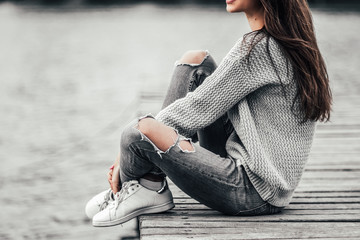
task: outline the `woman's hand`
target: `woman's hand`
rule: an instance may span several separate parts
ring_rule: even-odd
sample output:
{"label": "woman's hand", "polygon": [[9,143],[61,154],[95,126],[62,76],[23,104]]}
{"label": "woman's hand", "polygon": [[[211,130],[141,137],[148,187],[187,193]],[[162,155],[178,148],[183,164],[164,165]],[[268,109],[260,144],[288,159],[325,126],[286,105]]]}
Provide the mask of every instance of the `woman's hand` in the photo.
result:
{"label": "woman's hand", "polygon": [[119,164],[120,158],[120,153],[119,153],[114,164],[110,169],[107,175],[108,181],[113,192],[114,193],[118,192],[121,188],[120,177],[120,168]]}

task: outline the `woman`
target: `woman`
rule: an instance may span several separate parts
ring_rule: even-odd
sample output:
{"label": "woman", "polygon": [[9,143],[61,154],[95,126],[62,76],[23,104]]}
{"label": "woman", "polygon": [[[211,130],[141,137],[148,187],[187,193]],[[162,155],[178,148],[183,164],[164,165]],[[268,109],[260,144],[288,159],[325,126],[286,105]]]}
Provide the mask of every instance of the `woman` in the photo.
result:
{"label": "woman", "polygon": [[[156,117],[148,116],[135,120],[122,132],[120,154],[108,175],[111,190],[102,192],[89,201],[86,210],[89,217],[93,217],[93,226],[109,226],[122,223],[141,214],[161,212],[174,208],[171,192],[166,186],[166,175],[181,189],[193,198],[215,210],[232,215],[257,215],[278,213],[289,204],[293,193],[299,182],[310,151],[315,128],[316,121],[326,121],[330,118],[331,96],[327,72],[316,42],[310,12],[306,0],[227,0],[227,12],[245,12],[252,31],[236,43],[217,68],[208,52],[200,51],[187,52],[178,62],[162,109]],[[191,141],[198,139],[202,147],[193,145]]]}

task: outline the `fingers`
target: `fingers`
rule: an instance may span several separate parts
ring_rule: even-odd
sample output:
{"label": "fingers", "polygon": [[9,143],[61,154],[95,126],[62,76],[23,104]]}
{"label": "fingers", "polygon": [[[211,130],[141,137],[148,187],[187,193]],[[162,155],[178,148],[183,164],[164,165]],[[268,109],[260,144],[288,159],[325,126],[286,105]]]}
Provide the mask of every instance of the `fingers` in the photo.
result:
{"label": "fingers", "polygon": [[119,176],[120,169],[119,165],[120,159],[120,153],[119,153],[116,158],[115,162],[114,163],[110,168],[109,172],[107,174],[107,179],[109,184],[111,188],[114,193],[118,192],[121,188],[120,183],[120,174]]}
{"label": "fingers", "polygon": [[115,167],[115,168],[119,166],[120,158],[120,153],[118,153],[118,154],[115,161],[113,166]]}
{"label": "fingers", "polygon": [[111,190],[112,188],[113,193],[118,193],[116,192],[120,191],[120,187],[118,179],[117,181],[114,181],[112,177],[112,176],[108,176],[108,183],[109,183]]}
{"label": "fingers", "polygon": [[111,169],[107,174],[108,179],[111,180],[112,178],[113,171]]}
{"label": "fingers", "polygon": [[116,184],[113,183],[112,187],[111,188],[114,194],[115,194],[120,191],[120,187]]}
{"label": "fingers", "polygon": [[120,185],[119,187],[118,183],[111,182],[111,188],[114,194],[115,194],[120,191]]}
{"label": "fingers", "polygon": [[118,192],[120,189],[120,169],[119,167],[115,167],[112,174],[111,185],[111,187],[114,193]]}
{"label": "fingers", "polygon": [[110,170],[107,174],[107,178],[110,185],[111,188],[112,180],[112,176],[113,170]]}
{"label": "fingers", "polygon": [[118,192],[120,189],[119,182],[117,181],[111,181],[111,188],[114,194]]}

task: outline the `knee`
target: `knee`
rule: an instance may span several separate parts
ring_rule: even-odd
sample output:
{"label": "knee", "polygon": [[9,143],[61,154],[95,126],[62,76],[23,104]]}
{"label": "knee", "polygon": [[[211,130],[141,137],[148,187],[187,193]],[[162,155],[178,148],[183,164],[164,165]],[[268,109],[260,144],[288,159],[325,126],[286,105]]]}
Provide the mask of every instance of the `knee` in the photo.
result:
{"label": "knee", "polygon": [[129,147],[131,143],[141,140],[142,137],[138,130],[137,131],[136,126],[134,122],[132,122],[132,123],[125,127],[122,132],[121,134],[120,141],[120,147],[123,148],[127,148]]}
{"label": "knee", "polygon": [[188,51],[182,56],[178,62],[181,64],[201,64],[204,59],[207,55],[207,52],[202,50],[191,50],[193,51]]}
{"label": "knee", "polygon": [[173,129],[159,122],[152,118],[145,118],[141,120],[140,120],[137,129],[143,134],[159,149],[164,152],[166,151],[175,143],[178,136],[176,131]]}
{"label": "knee", "polygon": [[152,118],[144,118],[139,121],[137,126],[136,128],[142,133],[146,136],[149,137],[156,128],[155,123],[156,125],[156,120]]}
{"label": "knee", "polygon": [[[140,120],[138,126],[138,130],[146,136],[156,146],[161,150],[165,152],[166,151],[177,142],[178,135],[175,130],[159,122],[152,118],[145,118]],[[194,148],[189,140],[183,140],[179,142],[179,147],[184,151],[194,151]]]}

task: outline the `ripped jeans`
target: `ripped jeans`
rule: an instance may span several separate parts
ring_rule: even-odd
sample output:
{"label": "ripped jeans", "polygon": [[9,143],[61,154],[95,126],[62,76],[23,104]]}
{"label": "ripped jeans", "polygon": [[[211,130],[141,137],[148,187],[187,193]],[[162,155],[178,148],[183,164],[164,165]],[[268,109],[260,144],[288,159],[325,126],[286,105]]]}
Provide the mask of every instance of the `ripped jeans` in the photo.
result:
{"label": "ripped jeans", "polygon": [[[181,190],[196,200],[211,208],[230,215],[255,215],[270,214],[279,212],[283,209],[271,205],[263,200],[252,185],[243,167],[236,164],[235,160],[226,156],[225,146],[226,140],[233,130],[232,125],[224,115],[208,127],[199,131],[193,139],[199,139],[200,146],[192,144],[193,151],[183,150],[178,144],[186,138],[178,134],[172,146],[166,151],[162,151],[137,129],[139,119],[134,120],[124,130],[121,137],[120,150],[120,178],[121,182],[138,179],[148,173],[170,178]],[[178,64],[175,69],[163,107],[167,106],[177,99],[184,97],[188,91],[192,91],[204,81],[215,70],[216,64],[208,53],[202,63],[197,65],[183,64]]]}

